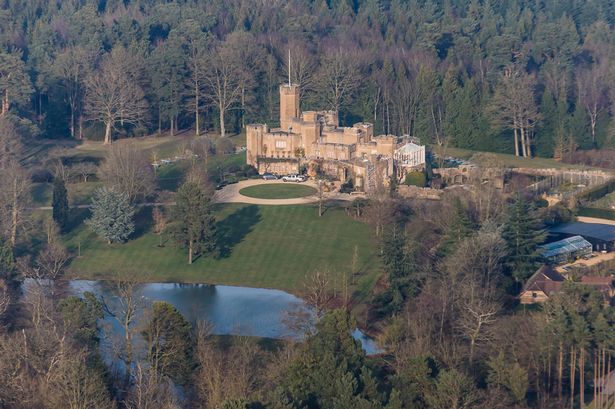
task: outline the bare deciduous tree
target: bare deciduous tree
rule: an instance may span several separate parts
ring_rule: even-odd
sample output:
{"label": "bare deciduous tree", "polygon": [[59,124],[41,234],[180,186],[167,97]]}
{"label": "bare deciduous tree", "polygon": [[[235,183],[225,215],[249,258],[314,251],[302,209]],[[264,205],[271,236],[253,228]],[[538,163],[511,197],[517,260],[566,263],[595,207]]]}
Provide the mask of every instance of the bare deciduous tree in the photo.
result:
{"label": "bare deciduous tree", "polygon": [[499,226],[487,224],[478,233],[460,242],[454,254],[446,261],[448,270],[474,281],[478,281],[483,288],[483,294],[490,295],[493,294],[487,294],[487,290],[493,290],[491,285],[495,284],[497,285],[502,273],[504,260],[507,255],[507,248],[506,243],[502,238]]}
{"label": "bare deciduous tree", "polygon": [[136,283],[122,277],[116,277],[114,284],[115,296],[111,298],[102,300],[104,309],[107,313],[122,329],[123,338],[116,347],[116,352],[119,358],[124,363],[126,383],[128,383],[132,375],[132,370],[135,359],[133,340],[137,330],[136,325],[137,317],[144,301],[141,293],[138,288]]}
{"label": "bare deciduous tree", "polygon": [[187,53],[187,65],[189,74],[186,79],[186,85],[187,105],[189,110],[194,113],[195,121],[195,135],[199,137],[203,129],[202,123],[205,100],[204,96],[206,92],[205,87],[205,75],[207,68],[207,55],[205,34],[201,30],[200,26],[195,20],[187,19],[181,23],[180,28],[184,47]]}
{"label": "bare deciduous tree", "polygon": [[98,70],[89,75],[85,80],[86,92],[85,110],[89,119],[103,122],[105,126],[104,144],[112,143],[112,132],[118,125],[122,126],[126,124],[136,125],[144,120],[147,110],[147,104],[145,100],[143,91],[136,79],[131,77],[130,70],[134,67],[127,67],[126,50],[121,48],[116,48],[109,54],[105,56]]}
{"label": "bare deciduous tree", "polygon": [[325,197],[324,188],[325,180],[320,179],[317,181],[318,185],[318,189],[317,193],[318,199],[318,214],[320,218],[323,215],[324,209],[324,201]]}
{"label": "bare deciduous tree", "polygon": [[73,169],[72,167],[65,164],[63,158],[59,157],[54,161],[53,166],[53,172],[54,178],[58,178],[67,184],[71,182],[72,173]]}
{"label": "bare deciduous tree", "polygon": [[[412,55],[401,59],[401,61],[384,66],[382,70],[378,73],[378,82],[382,88],[386,112],[383,112],[383,123],[386,133],[391,133],[390,116],[395,113],[395,120],[393,128],[393,132],[398,132],[401,134],[413,135],[414,127],[419,107],[421,103],[428,103],[430,111],[435,112],[437,107],[432,107],[432,102],[436,102],[430,98],[423,101],[424,94],[430,91],[425,88],[425,69],[422,70],[413,64],[415,60],[420,61],[425,61],[428,57],[421,55],[416,56]],[[421,81],[419,81],[419,73],[421,73]]]}
{"label": "bare deciduous tree", "polygon": [[363,186],[364,189],[368,191],[369,202],[368,203],[366,214],[368,221],[374,229],[376,238],[380,237],[383,233],[385,225],[390,221],[392,213],[393,205],[387,186],[385,185],[382,173],[382,169],[377,169],[373,173],[370,180],[363,182],[369,185],[371,182],[371,186]]}
{"label": "bare deciduous tree", "polygon": [[174,391],[168,380],[162,377],[150,368],[145,368],[141,363],[137,363],[135,369],[133,379],[133,384],[124,403],[127,409],[179,409],[180,407],[177,402]]}
{"label": "bare deciduous tree", "polygon": [[458,322],[458,327],[461,332],[470,342],[469,362],[473,361],[477,344],[491,339],[490,327],[496,322],[496,318],[501,306],[493,301],[478,296],[473,300],[467,300],[463,305]]}
{"label": "bare deciduous tree", "polygon": [[50,368],[48,380],[48,397],[51,403],[50,408],[55,409],[67,408],[76,409],[112,409],[116,407],[115,403],[111,400],[103,378],[96,370],[87,366],[88,355],[86,351],[71,351],[67,350],[62,354],[58,356],[57,363]]}
{"label": "bare deciduous tree", "polygon": [[165,214],[163,210],[162,210],[160,206],[154,206],[152,212],[152,216],[154,223],[154,233],[159,236],[159,242],[158,246],[161,247],[163,246],[162,241],[162,236],[166,228],[167,223],[167,219]]}
{"label": "bare deciduous tree", "polygon": [[72,166],[71,167],[71,172],[80,176],[83,182],[86,183],[89,177],[96,174],[98,170],[98,166],[92,162],[79,162]]}
{"label": "bare deciduous tree", "polygon": [[19,232],[27,221],[27,211],[31,198],[31,182],[29,173],[16,162],[14,161],[9,164],[7,168],[0,170],[0,220],[5,235],[9,240],[12,246],[15,246]]}
{"label": "bare deciduous tree", "polygon": [[207,85],[210,100],[217,109],[219,114],[220,130],[221,137],[226,137],[225,118],[226,113],[236,104],[240,101],[242,90],[242,77],[240,68],[234,55],[234,50],[225,43],[219,43],[214,46],[210,52],[208,62],[208,69],[204,78]]}
{"label": "bare deciduous tree", "polygon": [[11,303],[11,299],[8,288],[4,281],[0,279],[0,330],[2,327],[3,321]]}
{"label": "bare deciduous tree", "polygon": [[56,56],[52,69],[55,75],[61,80],[61,84],[65,91],[65,97],[66,101],[70,107],[70,123],[69,128],[72,137],[75,137],[77,133],[76,129],[77,121],[79,125],[79,139],[82,139],[82,105],[84,93],[84,82],[86,77],[90,74],[95,57],[94,53],[80,46],[73,46],[67,48]]}
{"label": "bare deciduous tree", "polygon": [[582,68],[578,70],[576,75],[577,83],[578,100],[585,110],[589,118],[592,138],[592,143],[596,143],[596,128],[599,115],[607,109],[609,103],[607,82],[605,80],[608,76],[608,67],[606,63],[599,62],[594,64],[589,68]]}
{"label": "bare deciduous tree", "polygon": [[190,149],[203,160],[206,167],[210,156],[212,154],[215,148],[214,144],[211,139],[204,136],[202,136],[192,141],[191,142]]}
{"label": "bare deciduous tree", "polygon": [[360,67],[358,63],[357,56],[341,50],[337,50],[328,53],[323,57],[320,68],[318,72],[318,84],[328,108],[339,112],[341,108],[348,104],[360,84],[361,78]]}
{"label": "bare deciduous tree", "polygon": [[111,187],[123,193],[127,194],[131,202],[133,202],[144,199],[152,194],[155,188],[155,176],[151,165],[146,155],[133,144],[129,143],[127,144],[116,144],[109,149],[106,159],[99,171],[101,179],[105,180]]}
{"label": "bare deciduous tree", "polygon": [[70,259],[69,253],[59,241],[55,241],[48,244],[37,257],[35,263],[35,267],[39,276],[50,279],[55,280],[61,277],[67,264]]}
{"label": "bare deciduous tree", "polygon": [[26,105],[33,90],[23,57],[23,52],[14,50],[12,53],[0,52],[0,116],[5,116],[8,112],[12,105]]}
{"label": "bare deciduous tree", "polygon": [[194,381],[199,400],[199,406],[203,408],[217,408],[225,401],[229,399],[246,399],[255,391],[257,379],[262,378],[263,358],[255,344],[246,338],[238,340],[238,344],[224,351],[217,347],[210,337],[210,326],[199,323],[197,327],[195,357],[198,365]]}
{"label": "bare deciduous tree", "polygon": [[[290,71],[290,79],[292,83],[299,85],[300,101],[304,101],[306,95],[310,93],[314,90],[315,80],[315,75],[317,70],[318,62],[317,57],[311,53],[303,43],[292,43],[288,45],[288,49],[280,49],[280,54],[284,60],[285,64],[285,75]],[[290,66],[287,56],[288,50],[290,50]]]}
{"label": "bare deciduous tree", "polygon": [[317,316],[320,317],[324,314],[325,310],[333,298],[329,286],[330,282],[328,273],[320,271],[315,271],[311,276],[307,277],[304,284],[305,298],[307,304],[314,308]]}
{"label": "bare deciduous tree", "polygon": [[19,135],[15,126],[8,116],[0,116],[0,169],[6,169],[9,165],[11,163],[17,160],[23,151],[23,146]]}
{"label": "bare deciduous tree", "polygon": [[253,108],[254,94],[254,90],[257,85],[257,78],[260,77],[263,70],[262,63],[265,59],[265,55],[260,45],[250,32],[239,32],[230,33],[225,42],[225,47],[232,51],[228,58],[234,59],[234,64],[238,67],[240,94],[239,101],[241,116],[241,123],[242,129],[246,124],[245,119],[248,112]]}
{"label": "bare deciduous tree", "polygon": [[531,147],[533,130],[540,117],[536,105],[534,98],[535,78],[520,70],[514,67],[505,70],[496,89],[490,110],[493,115],[497,124],[513,130],[514,137],[515,155],[517,156],[532,157]]}

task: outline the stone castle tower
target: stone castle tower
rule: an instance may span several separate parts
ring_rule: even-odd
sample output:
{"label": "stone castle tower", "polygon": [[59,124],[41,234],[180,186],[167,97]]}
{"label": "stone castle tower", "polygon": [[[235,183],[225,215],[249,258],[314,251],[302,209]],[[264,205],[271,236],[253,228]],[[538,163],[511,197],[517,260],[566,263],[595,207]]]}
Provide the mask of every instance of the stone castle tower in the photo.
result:
{"label": "stone castle tower", "polygon": [[293,118],[300,118],[300,110],[299,87],[297,84],[289,84],[280,84],[280,128],[284,131],[288,131],[291,126],[292,128],[292,122]]}

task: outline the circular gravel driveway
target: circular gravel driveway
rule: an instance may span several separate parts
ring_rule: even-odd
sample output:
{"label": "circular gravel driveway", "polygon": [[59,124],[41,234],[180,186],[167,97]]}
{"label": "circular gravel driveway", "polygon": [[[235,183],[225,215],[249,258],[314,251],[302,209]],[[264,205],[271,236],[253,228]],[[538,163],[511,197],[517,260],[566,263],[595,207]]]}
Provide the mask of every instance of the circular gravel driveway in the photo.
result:
{"label": "circular gravel driveway", "polygon": [[[281,183],[298,183],[296,182],[284,182],[280,180],[272,180],[252,179],[239,182],[235,184],[228,185],[221,189],[216,191],[213,200],[218,203],[242,203],[262,205],[294,205],[314,203],[318,201],[318,196],[316,192],[314,195],[304,197],[285,199],[264,199],[245,196],[240,193],[241,189],[251,186]],[[325,199],[330,200],[338,200],[351,201],[357,198],[357,196],[343,193],[336,192],[330,192],[325,194]],[[315,188],[317,193],[318,185],[313,180],[299,183]]]}
{"label": "circular gravel driveway", "polygon": [[[214,201],[220,203],[243,203],[265,205],[288,205],[305,204],[317,202],[318,198],[316,194],[314,195],[296,198],[284,199],[264,199],[245,196],[240,193],[240,190],[250,186],[284,183],[298,183],[296,182],[284,182],[280,180],[272,180],[252,179],[225,186],[223,189],[216,191],[214,197]],[[301,183],[317,189],[317,184],[310,180]]]}

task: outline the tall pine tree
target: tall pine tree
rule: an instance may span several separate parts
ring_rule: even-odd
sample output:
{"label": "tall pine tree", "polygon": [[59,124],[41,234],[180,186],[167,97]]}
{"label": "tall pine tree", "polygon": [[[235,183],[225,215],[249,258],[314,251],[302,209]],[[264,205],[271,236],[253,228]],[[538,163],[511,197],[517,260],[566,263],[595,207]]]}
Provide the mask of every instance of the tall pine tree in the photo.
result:
{"label": "tall pine tree", "polygon": [[61,230],[61,231],[65,231],[68,224],[69,212],[69,207],[68,203],[67,190],[63,179],[56,177],[54,180],[53,187],[52,212],[53,220],[57,223]]}
{"label": "tall pine tree", "polygon": [[445,256],[454,252],[459,242],[472,234],[475,229],[475,226],[463,204],[457,196],[453,203],[453,213],[451,222],[448,229],[445,233],[440,244],[438,251],[439,255]]}
{"label": "tall pine tree", "polygon": [[416,247],[407,236],[404,230],[403,226],[394,225],[391,229],[386,232],[383,239],[383,248],[382,259],[387,276],[388,283],[388,287],[384,292],[380,293],[375,301],[379,315],[386,316],[397,313],[402,309],[407,298],[417,294],[420,283],[420,278],[418,275],[418,267],[415,262],[416,258]]}
{"label": "tall pine tree", "polygon": [[215,234],[215,219],[211,212],[210,205],[210,199],[196,182],[186,182],[179,189],[176,196],[176,205],[174,209],[174,223],[172,227],[172,234],[177,243],[183,247],[188,249],[188,264],[192,264],[195,255],[211,253],[216,249]]}
{"label": "tall pine tree", "polygon": [[503,233],[503,237],[506,241],[509,249],[508,264],[512,276],[517,283],[523,282],[534,273],[540,264],[539,254],[537,250],[539,244],[543,242],[545,238],[545,232],[542,227],[542,223],[536,211],[530,202],[524,198],[522,194],[518,192],[515,197],[513,203],[509,206],[507,214],[507,221]]}
{"label": "tall pine tree", "polygon": [[147,345],[147,351],[152,370],[163,376],[167,376],[179,384],[184,384],[189,380],[194,366],[192,354],[194,345],[191,335],[192,329],[190,324],[172,304],[162,301],[153,302],[151,317],[142,333],[144,339]]}

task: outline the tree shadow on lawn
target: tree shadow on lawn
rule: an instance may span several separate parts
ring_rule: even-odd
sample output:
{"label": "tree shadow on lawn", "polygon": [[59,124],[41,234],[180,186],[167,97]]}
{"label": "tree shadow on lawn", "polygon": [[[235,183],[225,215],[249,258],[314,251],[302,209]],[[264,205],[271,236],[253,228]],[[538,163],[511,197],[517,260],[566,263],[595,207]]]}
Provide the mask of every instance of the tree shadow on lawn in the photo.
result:
{"label": "tree shadow on lawn", "polygon": [[138,208],[135,214],[134,220],[135,226],[135,231],[131,234],[130,239],[133,240],[140,237],[152,228],[153,224],[152,213],[152,206],[143,206]]}
{"label": "tree shadow on lawn", "polygon": [[259,207],[255,205],[249,205],[238,209],[236,211],[217,223],[217,238],[216,240],[219,251],[219,258],[225,258],[229,257],[234,246],[241,242],[245,237],[262,218],[260,212]]}
{"label": "tree shadow on lawn", "polygon": [[72,233],[74,229],[83,224],[86,219],[90,217],[90,210],[86,208],[71,208],[69,212],[68,222],[65,229],[65,233]]}

